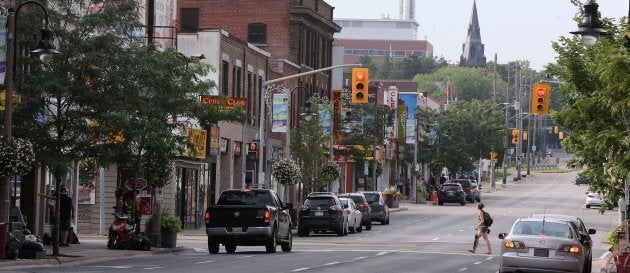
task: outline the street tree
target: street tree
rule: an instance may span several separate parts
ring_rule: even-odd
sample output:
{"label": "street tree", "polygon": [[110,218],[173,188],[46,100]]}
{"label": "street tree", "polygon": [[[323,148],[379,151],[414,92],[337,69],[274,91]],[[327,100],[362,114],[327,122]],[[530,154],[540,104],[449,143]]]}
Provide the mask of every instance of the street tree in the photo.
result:
{"label": "street tree", "polygon": [[[414,77],[413,81],[419,83],[419,89],[432,95],[437,98],[446,99],[446,84],[450,81],[453,87],[453,98],[460,100],[474,100],[472,99],[485,100],[493,98],[493,78],[491,74],[480,68],[462,67],[451,65],[440,68],[432,74],[419,74]],[[497,90],[505,90],[505,82],[497,78]],[[497,97],[502,98],[504,92],[497,92]]]}
{"label": "street tree", "polygon": [[[547,65],[548,71],[564,82],[557,89],[560,94],[561,110],[552,113],[552,117],[560,126],[561,130],[567,132],[567,136],[562,142],[562,147],[575,156],[568,164],[575,166],[582,166],[584,169],[576,183],[588,183],[591,190],[602,192],[610,205],[624,195],[624,182],[630,178],[630,113],[628,112],[630,83],[628,75],[630,75],[630,51],[624,45],[624,35],[629,30],[622,27],[627,25],[628,18],[616,22],[611,19],[603,18],[604,28],[612,35],[599,39],[593,47],[584,46],[578,37],[562,37],[551,45],[558,54],[557,63]],[[581,5],[576,0],[574,5]]]}

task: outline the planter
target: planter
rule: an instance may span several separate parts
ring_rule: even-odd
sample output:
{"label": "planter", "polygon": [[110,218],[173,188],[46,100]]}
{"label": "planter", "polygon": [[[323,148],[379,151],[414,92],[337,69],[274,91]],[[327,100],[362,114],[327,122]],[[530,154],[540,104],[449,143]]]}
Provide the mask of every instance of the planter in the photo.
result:
{"label": "planter", "polygon": [[399,201],[396,195],[396,194],[389,193],[385,193],[383,194],[385,202],[388,206],[390,208],[398,208],[399,206]]}
{"label": "planter", "polygon": [[177,232],[166,231],[162,231],[161,234],[161,239],[162,247],[167,248],[172,248],[176,247],[177,239]]}

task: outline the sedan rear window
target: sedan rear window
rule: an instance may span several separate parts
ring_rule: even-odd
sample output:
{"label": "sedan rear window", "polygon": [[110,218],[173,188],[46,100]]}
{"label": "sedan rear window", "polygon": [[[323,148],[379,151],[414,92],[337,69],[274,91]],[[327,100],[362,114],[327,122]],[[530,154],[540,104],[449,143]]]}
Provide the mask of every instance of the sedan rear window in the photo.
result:
{"label": "sedan rear window", "polygon": [[379,202],[379,194],[364,194],[366,199],[367,199],[368,202]]}
{"label": "sedan rear window", "polygon": [[538,221],[519,221],[514,227],[511,234],[520,235],[540,235],[557,237],[564,238],[572,238],[572,234],[569,225],[561,223],[548,222]]}
{"label": "sedan rear window", "polygon": [[304,204],[310,208],[319,207],[329,207],[335,205],[335,202],[333,198],[309,198],[307,199],[306,199]]}
{"label": "sedan rear window", "polygon": [[366,203],[365,198],[361,197],[363,196],[352,195],[347,197],[350,198],[354,201],[354,202],[358,204],[362,203]]}
{"label": "sedan rear window", "polygon": [[444,185],[442,188],[442,190],[447,190],[456,191],[460,189],[460,187],[456,185]]}

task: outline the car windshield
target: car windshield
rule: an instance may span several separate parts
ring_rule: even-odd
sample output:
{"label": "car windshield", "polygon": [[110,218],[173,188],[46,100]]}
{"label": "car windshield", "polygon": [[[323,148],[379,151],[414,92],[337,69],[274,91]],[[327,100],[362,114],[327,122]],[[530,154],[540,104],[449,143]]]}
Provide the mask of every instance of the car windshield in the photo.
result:
{"label": "car windshield", "polygon": [[308,198],[306,199],[304,204],[310,208],[319,207],[329,207],[335,205],[335,202],[333,198],[329,198],[323,197],[321,198]]}
{"label": "car windshield", "polygon": [[368,202],[379,202],[379,194],[364,194],[366,199],[367,199]]}
{"label": "car windshield", "polygon": [[564,238],[572,238],[571,232],[568,224],[551,222],[539,221],[519,221],[514,227],[511,234],[518,235],[531,235],[550,236]]}
{"label": "car windshield", "polygon": [[348,199],[344,198],[341,198],[339,199],[342,205],[347,206],[349,204]]}
{"label": "car windshield", "polygon": [[459,182],[462,186],[464,188],[469,188],[471,187],[471,183],[470,182],[466,180],[463,180]]}
{"label": "car windshield", "polygon": [[362,196],[356,195],[350,195],[345,197],[348,198],[352,199],[355,203],[360,204],[360,203],[364,203],[366,202]]}

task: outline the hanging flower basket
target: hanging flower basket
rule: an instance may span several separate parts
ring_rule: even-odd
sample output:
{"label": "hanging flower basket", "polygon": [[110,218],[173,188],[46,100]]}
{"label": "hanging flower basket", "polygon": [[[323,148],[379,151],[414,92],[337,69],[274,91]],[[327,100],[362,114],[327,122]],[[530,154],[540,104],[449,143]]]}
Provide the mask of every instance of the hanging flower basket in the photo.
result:
{"label": "hanging flower basket", "polygon": [[35,160],[35,157],[32,144],[27,140],[16,138],[10,138],[10,139],[3,135],[4,136],[0,136],[0,176],[8,176],[6,177],[25,174],[32,170],[32,165]]}
{"label": "hanging flower basket", "polygon": [[277,182],[283,185],[293,185],[298,181],[302,179],[302,173],[300,167],[294,161],[290,160],[283,159],[275,162],[272,167],[272,173],[274,177]]}

